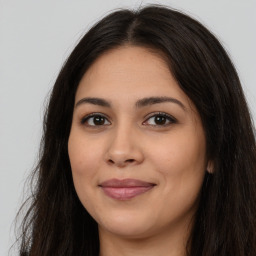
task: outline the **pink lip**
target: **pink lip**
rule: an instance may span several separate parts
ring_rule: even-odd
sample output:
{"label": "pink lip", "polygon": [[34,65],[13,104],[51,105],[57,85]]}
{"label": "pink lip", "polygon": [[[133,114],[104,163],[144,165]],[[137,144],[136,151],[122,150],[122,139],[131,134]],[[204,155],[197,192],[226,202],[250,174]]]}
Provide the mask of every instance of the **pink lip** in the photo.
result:
{"label": "pink lip", "polygon": [[102,189],[105,194],[110,197],[114,199],[121,200],[128,200],[146,192],[153,188],[156,184],[151,183],[142,181],[141,180],[131,179],[117,180],[119,179],[112,179],[104,182],[99,185]]}

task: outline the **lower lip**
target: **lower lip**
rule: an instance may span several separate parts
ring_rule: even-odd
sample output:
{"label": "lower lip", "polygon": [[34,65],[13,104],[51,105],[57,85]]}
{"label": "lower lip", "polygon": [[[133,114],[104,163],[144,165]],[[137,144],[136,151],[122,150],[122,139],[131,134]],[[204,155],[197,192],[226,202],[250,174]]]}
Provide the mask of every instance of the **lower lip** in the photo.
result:
{"label": "lower lip", "polygon": [[152,189],[155,186],[141,186],[143,187],[137,186],[139,187],[101,187],[105,194],[110,197],[114,199],[121,200],[127,200],[131,199],[148,191]]}

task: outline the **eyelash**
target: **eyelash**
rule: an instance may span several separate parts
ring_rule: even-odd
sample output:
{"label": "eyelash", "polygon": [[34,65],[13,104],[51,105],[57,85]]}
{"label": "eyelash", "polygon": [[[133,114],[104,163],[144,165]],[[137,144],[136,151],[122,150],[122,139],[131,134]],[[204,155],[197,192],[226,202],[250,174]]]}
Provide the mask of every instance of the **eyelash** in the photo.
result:
{"label": "eyelash", "polygon": [[150,125],[149,123],[150,126],[155,127],[161,127],[159,126],[164,127],[169,126],[169,125],[177,123],[177,120],[172,116],[166,113],[162,112],[156,112],[158,113],[154,113],[149,116],[143,124],[148,121],[152,118],[160,117],[164,117],[167,122],[168,120],[168,123],[166,124],[160,125],[158,124],[154,125]]}
{"label": "eyelash", "polygon": [[[100,113],[92,113],[82,118],[81,123],[83,125],[85,125],[86,124],[86,126],[94,128],[97,128],[99,126],[104,126],[102,125],[89,125],[87,124],[85,123],[92,118],[98,117],[103,118],[106,120],[108,120],[108,118],[104,115]],[[110,123],[109,120],[108,122]]]}
{"label": "eyelash", "polygon": [[[83,125],[85,125],[92,128],[97,128],[100,126],[110,125],[111,124],[109,120],[108,122],[108,117],[107,117],[101,113],[92,113],[82,118],[81,123]],[[143,123],[144,124],[150,120],[151,118],[162,117],[169,123],[165,124],[161,124],[163,125],[158,124],[152,125],[153,124],[148,124],[149,126],[154,127],[164,127],[177,123],[177,120],[172,116],[163,112],[158,112],[150,115]],[[85,124],[91,119],[96,118],[94,117],[99,117],[104,119],[104,124],[107,119],[108,124],[93,125]]]}

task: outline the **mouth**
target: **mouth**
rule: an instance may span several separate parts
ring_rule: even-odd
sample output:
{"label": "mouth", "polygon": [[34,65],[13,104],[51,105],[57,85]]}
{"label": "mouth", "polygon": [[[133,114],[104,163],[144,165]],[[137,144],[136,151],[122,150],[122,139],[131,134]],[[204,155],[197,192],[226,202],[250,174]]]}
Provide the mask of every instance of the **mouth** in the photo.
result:
{"label": "mouth", "polygon": [[122,200],[122,201],[131,199],[144,193],[145,193],[153,188],[156,184],[143,181],[134,179],[125,179],[121,180],[117,179],[113,179],[102,182],[99,186],[107,196],[117,200]]}

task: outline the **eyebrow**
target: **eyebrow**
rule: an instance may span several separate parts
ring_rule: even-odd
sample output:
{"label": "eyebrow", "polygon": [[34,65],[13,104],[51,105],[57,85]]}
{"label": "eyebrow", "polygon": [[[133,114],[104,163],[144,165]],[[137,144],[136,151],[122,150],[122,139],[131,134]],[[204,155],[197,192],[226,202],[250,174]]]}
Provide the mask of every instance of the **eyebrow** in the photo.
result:
{"label": "eyebrow", "polygon": [[186,109],[183,103],[180,101],[174,98],[168,97],[147,97],[149,98],[144,98],[137,101],[136,103],[136,107],[141,108],[139,107],[144,107],[150,105],[162,103],[169,102],[177,104],[185,110]]}
{"label": "eyebrow", "polygon": [[87,103],[100,106],[107,107],[111,107],[111,104],[107,101],[103,99],[99,98],[84,98],[80,100],[76,103],[75,107],[76,107],[84,103]]}
{"label": "eyebrow", "polygon": [[[184,110],[186,110],[186,109],[183,103],[180,101],[174,98],[168,97],[146,97],[148,98],[143,98],[137,101],[135,105],[137,108],[141,108],[143,107],[161,103],[169,102],[174,103],[178,105]],[[76,103],[75,107],[77,107],[82,104],[87,103],[104,107],[108,107],[109,108],[111,107],[111,103],[108,101],[104,99],[100,98],[96,98],[86,97],[88,98],[83,98]]]}

